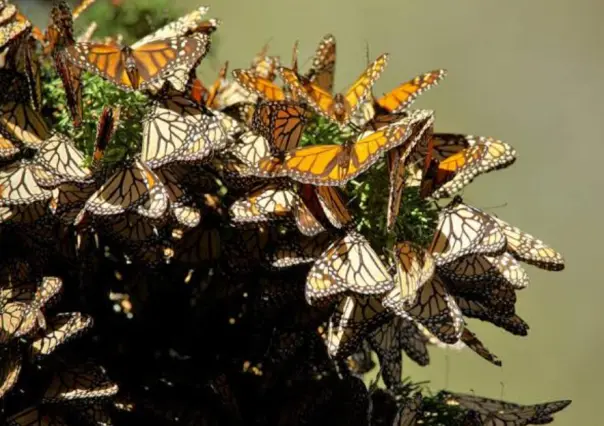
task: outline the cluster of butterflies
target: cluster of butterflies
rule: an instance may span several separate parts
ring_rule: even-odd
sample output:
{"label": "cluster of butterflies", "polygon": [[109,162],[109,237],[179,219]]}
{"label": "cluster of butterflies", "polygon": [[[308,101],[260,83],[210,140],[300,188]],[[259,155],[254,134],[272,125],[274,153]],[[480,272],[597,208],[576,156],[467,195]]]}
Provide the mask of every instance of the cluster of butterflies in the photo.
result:
{"label": "cluster of butterflies", "polygon": [[[409,108],[417,96],[439,83],[447,73],[443,70],[430,71],[404,83],[379,98],[371,90],[387,65],[388,54],[379,55],[344,93],[333,93],[337,41],[331,34],[322,38],[308,72],[299,72],[296,44],[290,68],[263,49],[248,68],[227,73],[227,63],[212,86],[205,86],[195,72],[221,22],[204,18],[209,8],[201,7],[126,47],[116,39],[95,41],[93,26],[76,40],[72,23],[93,1],[84,1],[73,12],[63,0],[55,2],[46,31],[34,27],[15,7],[0,0],[0,47],[3,60],[0,79],[0,238],[17,242],[2,263],[0,309],[1,395],[16,398],[24,410],[6,416],[9,425],[45,424],[107,424],[142,407],[146,416],[162,416],[168,424],[187,418],[182,424],[202,424],[196,409],[165,407],[164,393],[148,393],[149,385],[128,385],[141,377],[120,365],[144,363],[125,354],[132,350],[141,358],[148,342],[125,336],[120,342],[98,316],[109,315],[94,303],[103,284],[97,274],[109,268],[125,292],[112,298],[116,312],[142,317],[157,330],[168,325],[153,323],[152,307],[180,294],[165,295],[156,287],[174,279],[197,284],[188,308],[170,315],[200,324],[223,320],[215,330],[187,330],[187,340],[218,342],[218,336],[231,335],[238,344],[217,348],[215,358],[202,354],[182,356],[170,347],[169,358],[183,362],[200,357],[222,374],[201,380],[236,424],[252,412],[258,424],[301,424],[337,407],[344,419],[381,424],[370,416],[372,395],[358,378],[373,367],[371,352],[377,353],[382,380],[393,395],[402,394],[402,352],[422,366],[429,363],[428,345],[466,346],[494,365],[502,364],[466,325],[465,317],[487,321],[516,335],[527,335],[528,325],[515,313],[516,291],[527,287],[528,277],[520,262],[551,270],[564,269],[563,257],[542,241],[465,202],[456,194],[479,175],[513,164],[516,150],[495,138],[433,132],[434,112]],[[106,106],[100,114],[91,163],[70,136],[51,130],[43,112],[40,61],[51,61],[65,91],[68,111],[75,128],[83,122],[83,72],[91,73],[127,92],[142,92],[149,98],[138,154],[115,164],[103,160],[120,122],[120,106]],[[441,209],[431,244],[425,248],[412,241],[399,241],[382,257],[357,227],[345,186],[380,163],[385,156],[390,184],[385,218],[388,230],[394,230],[405,190],[418,192],[423,199],[455,198]],[[453,393],[449,400],[468,411],[464,425],[507,425],[546,424],[568,401],[526,407]],[[111,381],[100,363],[72,358],[60,347],[91,328],[94,316],[98,354],[120,380]],[[28,371],[42,370],[46,389],[39,402],[31,406],[18,385],[23,364]],[[412,425],[421,417],[422,405],[418,398],[403,398],[387,424]],[[64,283],[71,283],[70,307],[85,299],[93,316],[75,310],[46,316]],[[305,145],[303,136],[323,125],[337,128],[343,141]],[[283,409],[273,417],[241,400],[247,393],[259,408],[278,399]],[[57,407],[67,400],[85,408],[65,416]],[[159,357],[164,348],[146,351]],[[362,401],[350,413],[350,401]],[[186,402],[188,389],[179,398]]]}

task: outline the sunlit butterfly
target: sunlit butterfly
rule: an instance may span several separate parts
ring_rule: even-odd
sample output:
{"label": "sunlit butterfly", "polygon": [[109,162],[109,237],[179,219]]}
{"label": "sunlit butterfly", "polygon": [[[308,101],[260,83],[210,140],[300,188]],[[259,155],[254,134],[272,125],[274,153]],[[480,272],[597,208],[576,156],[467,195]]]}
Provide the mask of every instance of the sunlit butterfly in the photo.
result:
{"label": "sunlit butterfly", "polygon": [[311,67],[305,76],[308,80],[326,92],[331,93],[333,90],[333,85],[335,73],[336,47],[335,36],[328,34],[323,37],[318,46],[315,53]]}
{"label": "sunlit butterfly", "polygon": [[0,349],[0,398],[3,398],[17,383],[21,371],[22,363],[22,357],[17,347],[13,345]]}
{"label": "sunlit butterfly", "polygon": [[110,380],[102,367],[89,363],[88,363],[64,369],[55,373],[50,382],[42,398],[42,402],[49,402],[47,403],[77,400],[91,400],[113,396],[118,392],[118,385]]}
{"label": "sunlit butterfly", "polygon": [[88,43],[78,43],[65,49],[67,59],[75,65],[99,75],[115,84],[125,91],[143,90],[151,85],[168,79],[175,69],[182,67],[187,68],[187,72],[203,58],[207,52],[209,41],[209,35],[201,33],[197,33],[188,37],[176,37],[152,41],[148,43],[135,47]]}
{"label": "sunlit butterfly", "polygon": [[507,251],[517,259],[522,261],[544,269],[556,271],[562,270],[565,266],[563,256],[540,240],[496,217],[493,217],[501,228],[506,237],[507,247]]}
{"label": "sunlit butterfly", "polygon": [[458,196],[439,213],[439,220],[434,237],[429,249],[435,260],[437,265],[443,265],[454,261],[467,254],[498,254],[505,248],[506,238],[497,222],[489,215],[476,208],[464,204],[462,199]]}
{"label": "sunlit butterfly", "polygon": [[335,240],[315,262],[308,274],[306,285],[306,298],[311,303],[317,299],[328,298],[348,290],[367,295],[384,293],[393,287],[393,282],[386,268],[367,240],[359,233],[351,231],[347,234]]}
{"label": "sunlit butterfly", "polygon": [[280,72],[283,79],[298,99],[300,99],[307,103],[315,112],[341,125],[345,125],[349,124],[353,116],[370,94],[372,86],[379,77],[386,66],[388,55],[384,54],[377,58],[357,80],[353,84],[345,94],[338,93],[334,97],[328,92],[312,83],[304,84],[293,70],[285,68],[279,68]]}
{"label": "sunlit butterfly", "polygon": [[46,171],[53,175],[53,185],[70,182],[75,183],[85,183],[92,178],[92,174],[89,168],[84,166],[85,159],[83,154],[75,146],[72,140],[64,134],[56,133],[46,141],[42,145],[34,158],[34,162],[44,167]]}
{"label": "sunlit butterfly", "polygon": [[528,285],[529,281],[528,275],[517,260],[510,254],[506,252],[498,256],[492,256],[473,254],[465,256],[451,263],[444,265],[439,268],[439,273],[459,283],[494,282],[504,282],[516,289],[523,289]]}
{"label": "sunlit butterfly", "polygon": [[[163,185],[155,173],[139,160],[135,160],[130,165],[123,167],[111,176],[86,202],[83,211],[102,216],[120,214],[130,210],[134,211],[152,218],[161,217],[167,208],[167,196]],[[80,221],[76,218],[76,223]]]}
{"label": "sunlit butterfly", "polygon": [[32,165],[18,161],[11,164],[0,170],[0,206],[11,206],[29,204],[50,199],[51,195],[50,191],[43,188],[36,182]]}
{"label": "sunlit butterfly", "polygon": [[387,229],[392,230],[396,224],[396,220],[400,210],[401,201],[405,184],[405,177],[407,173],[407,164],[410,159],[410,155],[427,140],[431,138],[433,131],[433,120],[429,120],[422,124],[413,126],[411,135],[408,138],[407,142],[402,145],[396,147],[387,153],[387,162],[390,182],[389,191],[387,217]]}
{"label": "sunlit butterfly", "polygon": [[407,316],[406,311],[416,302],[420,288],[433,277],[435,270],[435,263],[433,258],[427,251],[420,247],[409,242],[402,242],[395,245],[394,250],[394,262],[396,270],[394,282],[394,288],[385,295],[382,300],[383,305],[397,314],[403,317]]}
{"label": "sunlit butterfly", "polygon": [[265,158],[260,161],[257,168],[259,175],[264,176],[287,176],[299,182],[323,186],[340,186],[364,172],[381,158],[381,154],[400,145],[404,144],[412,133],[414,126],[422,126],[432,119],[432,111],[418,110],[395,125],[373,132],[364,133],[356,140],[350,140],[342,145],[312,145],[287,151],[283,159],[273,157]]}
{"label": "sunlit butterfly", "polygon": [[56,315],[47,321],[47,328],[37,337],[32,342],[30,348],[30,357],[35,358],[49,355],[53,352],[61,345],[76,337],[92,326],[92,317],[76,312],[71,313],[61,313]]}

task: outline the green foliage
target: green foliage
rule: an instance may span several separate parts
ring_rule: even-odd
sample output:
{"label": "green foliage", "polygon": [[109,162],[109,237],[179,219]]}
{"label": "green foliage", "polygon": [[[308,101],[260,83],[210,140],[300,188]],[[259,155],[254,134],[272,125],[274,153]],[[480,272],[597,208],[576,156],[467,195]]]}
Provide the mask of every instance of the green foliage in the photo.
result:
{"label": "green foliage", "polygon": [[184,11],[175,6],[174,2],[169,0],[123,0],[116,6],[112,0],[96,1],[76,22],[76,32],[83,32],[93,21],[99,25],[94,37],[102,37],[122,35],[124,43],[130,44],[141,38],[182,15]]}
{"label": "green foliage", "polygon": [[88,161],[91,161],[98,121],[105,106],[120,107],[120,122],[113,139],[107,150],[103,161],[112,162],[130,157],[140,150],[140,145],[142,130],[142,119],[148,107],[148,98],[141,93],[137,92],[128,93],[121,90],[114,85],[92,74],[84,73],[82,77],[83,91],[83,119],[81,127],[74,128],[67,104],[64,88],[60,79],[51,66],[45,66],[42,70],[44,108],[46,117],[52,117],[54,130],[72,136],[77,146],[85,155]]}

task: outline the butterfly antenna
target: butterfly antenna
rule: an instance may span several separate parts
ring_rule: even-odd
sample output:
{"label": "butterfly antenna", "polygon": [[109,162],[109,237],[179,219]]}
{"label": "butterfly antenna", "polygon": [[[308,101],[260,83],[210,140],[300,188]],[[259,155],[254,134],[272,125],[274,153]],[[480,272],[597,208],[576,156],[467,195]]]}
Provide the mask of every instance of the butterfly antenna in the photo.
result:
{"label": "butterfly antenna", "polygon": [[368,67],[371,63],[370,58],[370,50],[369,43],[366,39],[365,42],[365,48],[366,64]]}
{"label": "butterfly antenna", "polygon": [[504,398],[504,389],[505,385],[503,381],[500,381],[500,399],[503,400]]}
{"label": "butterfly antenna", "polygon": [[291,68],[294,72],[294,73],[298,74],[298,52],[299,54],[298,46],[299,42],[300,41],[296,40],[293,47],[292,54],[292,64]]}

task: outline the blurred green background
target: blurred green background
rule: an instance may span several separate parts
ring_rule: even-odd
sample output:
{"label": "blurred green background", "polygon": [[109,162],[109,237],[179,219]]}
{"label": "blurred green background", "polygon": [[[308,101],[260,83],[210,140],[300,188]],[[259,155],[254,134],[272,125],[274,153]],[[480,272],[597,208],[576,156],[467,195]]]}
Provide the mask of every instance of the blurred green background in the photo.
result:
{"label": "blurred green background", "polygon": [[[431,348],[432,363],[424,369],[408,362],[404,371],[416,381],[427,380],[435,391],[445,387],[455,391],[468,392],[525,403],[571,398],[574,404],[555,417],[557,425],[603,425],[600,409],[604,369],[602,359],[604,355],[604,289],[598,268],[602,258],[602,175],[599,161],[604,155],[604,27],[601,22],[604,11],[604,3],[592,1],[535,0],[483,1],[319,0],[296,1],[244,0],[219,0],[204,2],[211,7],[209,16],[223,19],[214,55],[203,62],[200,74],[207,83],[213,80],[222,62],[229,59],[232,68],[248,66],[253,55],[270,40],[270,53],[280,55],[287,65],[290,60],[293,41],[300,39],[300,63],[305,70],[320,38],[331,31],[338,41],[336,89],[343,89],[361,72],[365,64],[365,47],[368,42],[371,60],[383,52],[391,53],[390,63],[374,91],[377,95],[418,74],[437,68],[447,68],[450,74],[439,86],[422,96],[415,106],[436,110],[436,132],[458,132],[497,137],[512,144],[518,151],[518,161],[511,168],[478,178],[463,194],[467,202],[491,212],[544,240],[565,255],[568,269],[560,273],[546,272],[527,266],[532,279],[530,286],[519,294],[518,313],[532,326],[527,338],[512,336],[489,325],[471,324],[486,345],[504,361],[502,369],[492,366],[470,351],[460,352]],[[39,25],[45,24],[49,2],[27,0],[16,3]],[[186,10],[202,3],[178,1]]]}

